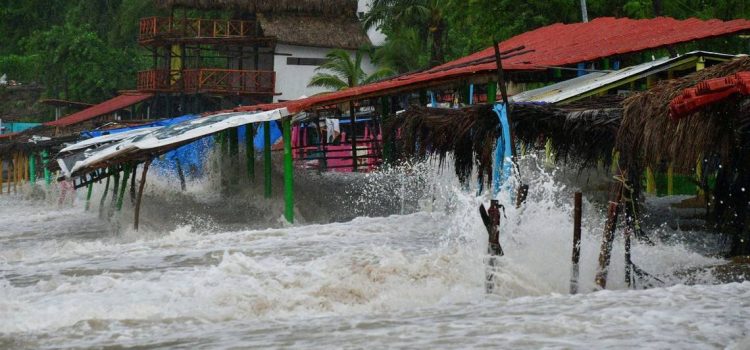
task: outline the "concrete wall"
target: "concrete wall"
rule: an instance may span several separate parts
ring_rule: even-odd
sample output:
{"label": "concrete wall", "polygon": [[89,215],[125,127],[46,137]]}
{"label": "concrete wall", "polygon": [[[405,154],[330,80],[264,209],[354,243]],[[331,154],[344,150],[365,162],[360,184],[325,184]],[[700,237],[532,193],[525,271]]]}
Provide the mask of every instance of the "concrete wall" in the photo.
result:
{"label": "concrete wall", "polygon": [[[276,92],[281,93],[281,95],[275,97],[274,101],[297,99],[302,96],[311,96],[328,90],[320,88],[308,88],[307,86],[312,76],[316,73],[315,70],[319,66],[307,65],[289,65],[286,58],[323,58],[333,49],[277,44],[274,59],[274,70],[276,73]],[[362,64],[362,68],[368,75],[376,70],[368,54],[364,54]],[[355,51],[350,51],[353,57]],[[288,54],[291,56],[281,55],[283,54]]]}

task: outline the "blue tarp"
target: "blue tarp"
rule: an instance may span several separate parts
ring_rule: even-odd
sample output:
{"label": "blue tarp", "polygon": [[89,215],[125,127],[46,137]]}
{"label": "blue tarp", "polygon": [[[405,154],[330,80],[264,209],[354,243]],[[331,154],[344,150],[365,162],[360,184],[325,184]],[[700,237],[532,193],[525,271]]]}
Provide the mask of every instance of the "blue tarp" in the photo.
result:
{"label": "blue tarp", "polygon": [[[205,162],[209,153],[215,142],[214,137],[208,136],[166,153],[153,161],[152,168],[160,174],[170,176],[177,176],[177,161],[179,163],[186,177],[201,177],[205,168]],[[168,126],[199,117],[196,115],[186,115],[170,119],[160,120],[152,123],[130,127],[117,129],[85,131],[80,134],[85,138],[90,138],[110,134],[114,134],[131,130],[149,127],[164,126]],[[263,123],[256,124],[256,133],[254,139],[254,143],[256,151],[262,151],[264,147],[263,132]],[[273,144],[283,136],[277,122],[270,122],[271,128],[271,143]],[[245,130],[246,126],[239,126],[238,131],[240,144],[245,144]]]}

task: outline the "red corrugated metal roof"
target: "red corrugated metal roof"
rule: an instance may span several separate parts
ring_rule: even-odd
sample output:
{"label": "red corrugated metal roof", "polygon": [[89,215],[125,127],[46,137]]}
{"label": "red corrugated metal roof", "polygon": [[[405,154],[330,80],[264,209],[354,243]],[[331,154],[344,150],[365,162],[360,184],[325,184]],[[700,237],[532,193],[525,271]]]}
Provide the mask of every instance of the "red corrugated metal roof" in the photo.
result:
{"label": "red corrugated metal roof", "polygon": [[65,127],[86,121],[96,117],[112,113],[152,97],[154,94],[146,93],[126,93],[73,114],[67,116],[55,121],[44,123],[45,126],[60,127]]}
{"label": "red corrugated metal roof", "polygon": [[685,89],[682,94],[671,101],[669,106],[670,110],[670,117],[675,120],[691,114],[707,106],[724,100],[736,94],[750,95],[750,71],[736,73],[726,77],[706,80],[691,88]]}
{"label": "red corrugated metal roof", "polygon": [[[625,18],[597,18],[588,23],[556,24],[519,35],[501,43],[500,48],[504,51],[522,46],[532,51],[503,60],[503,65],[506,70],[537,70],[552,66],[563,66],[623,54],[661,47],[668,45],[750,31],[750,21],[741,19],[730,21],[710,20],[706,21],[695,19],[679,20],[663,17],[637,20]],[[479,73],[489,74],[496,70],[496,63],[486,61],[494,56],[494,49],[491,47],[479,52],[425,71],[400,76],[393,79],[300,100],[271,105],[242,107],[235,110],[244,111],[270,108],[287,107],[293,113],[312,107],[332,104],[349,100],[382,96],[405,90],[428,87]]]}

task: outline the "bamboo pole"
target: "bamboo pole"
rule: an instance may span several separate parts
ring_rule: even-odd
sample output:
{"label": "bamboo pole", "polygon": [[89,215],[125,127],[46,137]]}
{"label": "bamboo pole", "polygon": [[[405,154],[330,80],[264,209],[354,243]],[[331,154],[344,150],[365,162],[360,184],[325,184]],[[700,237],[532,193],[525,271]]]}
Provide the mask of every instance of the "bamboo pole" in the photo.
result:
{"label": "bamboo pole", "polygon": [[271,141],[270,122],[266,121],[263,126],[264,130],[264,150],[263,148],[264,156],[264,194],[266,198],[271,198],[272,194],[272,183],[271,176],[272,172],[271,165]]}
{"label": "bamboo pole", "polygon": [[282,120],[283,127],[284,158],[284,179],[285,217],[289,223],[294,223],[294,205],[293,178],[294,174],[292,149],[291,140],[291,116]]}
{"label": "bamboo pole", "polygon": [[137,196],[136,201],[134,215],[134,228],[136,231],[139,230],[139,223],[140,209],[142,198],[143,193],[146,181],[147,173],[150,165],[153,159],[148,159],[144,164],[141,179]]}
{"label": "bamboo pole", "polygon": [[574,219],[573,240],[572,263],[572,267],[570,285],[570,293],[575,295],[578,291],[578,285],[580,270],[579,261],[580,263],[581,235],[582,203],[582,192],[576,192],[574,196]]}

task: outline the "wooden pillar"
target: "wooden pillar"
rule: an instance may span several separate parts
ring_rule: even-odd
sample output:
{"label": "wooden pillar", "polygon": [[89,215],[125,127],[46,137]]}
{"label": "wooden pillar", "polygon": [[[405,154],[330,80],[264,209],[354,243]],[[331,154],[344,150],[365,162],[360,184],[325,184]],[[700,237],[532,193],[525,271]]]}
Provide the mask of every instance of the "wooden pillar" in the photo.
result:
{"label": "wooden pillar", "polygon": [[620,203],[622,199],[622,192],[623,190],[622,183],[618,183],[615,187],[615,199],[610,202],[608,207],[607,218],[603,235],[599,258],[599,266],[595,280],[597,285],[602,289],[606,288],[608,269],[611,258],[611,254],[615,231],[616,231],[617,222],[620,209]]}
{"label": "wooden pillar", "polygon": [[137,163],[134,163],[133,168],[131,173],[130,186],[130,190],[131,204],[135,203],[136,192],[135,185],[136,174],[138,165]]}
{"label": "wooden pillar", "polygon": [[287,221],[290,223],[294,223],[294,205],[293,178],[294,174],[292,149],[291,140],[291,116],[282,119],[283,129],[284,157],[284,188],[285,210],[284,214]]}
{"label": "wooden pillar", "polygon": [[263,124],[264,134],[264,150],[263,148],[264,156],[264,192],[265,198],[271,198],[272,194],[272,182],[271,177],[272,173],[271,154],[271,122],[267,121]]}
{"label": "wooden pillar", "polygon": [[581,238],[582,201],[582,192],[576,192],[574,196],[574,218],[573,241],[572,262],[570,286],[570,294],[576,294],[578,290],[578,284],[580,269],[579,264],[580,260]]}
{"label": "wooden pillar", "polygon": [[[113,192],[113,196],[111,202],[111,208],[115,208],[116,206],[119,192],[120,184],[120,171],[114,168],[113,167],[114,171],[113,175],[114,177]],[[108,215],[111,215],[112,211],[108,211]]]}
{"label": "wooden pillar", "polygon": [[4,164],[2,156],[0,156],[0,195],[4,194],[3,193],[4,175],[3,168]]}
{"label": "wooden pillar", "polygon": [[[180,185],[181,191],[186,191],[186,181],[184,173],[179,158],[175,158],[176,169],[178,174],[178,177],[180,181]],[[132,173],[135,174],[135,172]]]}
{"label": "wooden pillar", "polygon": [[146,181],[147,173],[150,165],[153,159],[148,159],[144,164],[140,183],[135,205],[134,216],[134,228],[137,232],[139,228],[139,221],[140,209],[142,198],[143,193]]}

